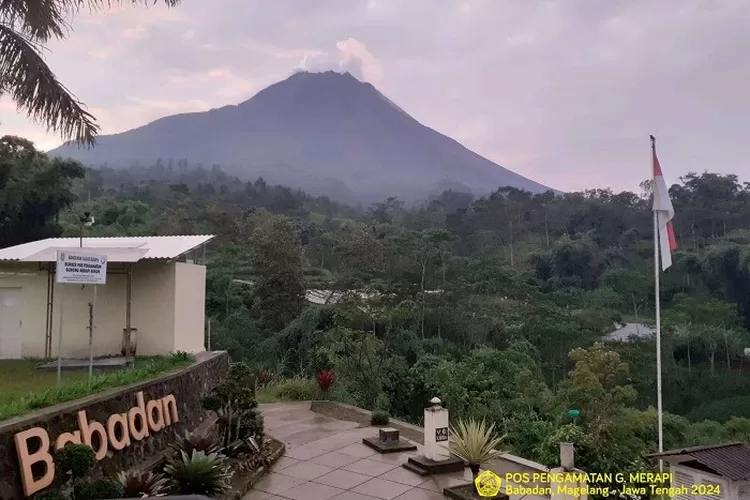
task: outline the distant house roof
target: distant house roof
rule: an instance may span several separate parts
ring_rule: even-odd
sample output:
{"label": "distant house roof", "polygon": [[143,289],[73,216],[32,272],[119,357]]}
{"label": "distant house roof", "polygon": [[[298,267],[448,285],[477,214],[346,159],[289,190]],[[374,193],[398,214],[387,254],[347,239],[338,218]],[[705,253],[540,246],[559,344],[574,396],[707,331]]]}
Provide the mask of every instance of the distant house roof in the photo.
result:
{"label": "distant house roof", "polygon": [[606,340],[617,341],[629,341],[634,338],[637,339],[644,339],[652,337],[655,333],[655,328],[646,324],[636,323],[627,323],[620,325],[616,325],[617,329],[609,333],[605,337]]}
{"label": "distant house roof", "polygon": [[649,455],[651,457],[668,459],[672,458],[671,462],[689,467],[698,468],[694,465],[699,465],[710,470],[719,475],[735,481],[743,481],[750,480],[750,447],[740,442],[718,445],[700,446],[670,450],[660,453]]}
{"label": "distant house roof", "polygon": [[213,239],[215,235],[180,235],[174,236],[114,237],[99,237],[83,238],[83,244],[81,248],[79,238],[51,238],[0,249],[0,261],[35,262],[55,262],[58,250],[104,253],[110,262],[136,262],[143,259],[150,260],[173,260],[195,249]]}

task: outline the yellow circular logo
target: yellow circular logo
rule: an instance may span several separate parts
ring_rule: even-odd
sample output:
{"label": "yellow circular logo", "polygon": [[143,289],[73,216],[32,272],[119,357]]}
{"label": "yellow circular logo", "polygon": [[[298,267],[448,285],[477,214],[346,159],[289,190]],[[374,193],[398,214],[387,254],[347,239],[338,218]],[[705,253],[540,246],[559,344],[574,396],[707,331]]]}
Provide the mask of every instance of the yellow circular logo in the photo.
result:
{"label": "yellow circular logo", "polygon": [[475,480],[474,480],[478,494],[482,497],[496,497],[500,492],[502,481],[501,477],[489,470],[485,470],[477,476]]}

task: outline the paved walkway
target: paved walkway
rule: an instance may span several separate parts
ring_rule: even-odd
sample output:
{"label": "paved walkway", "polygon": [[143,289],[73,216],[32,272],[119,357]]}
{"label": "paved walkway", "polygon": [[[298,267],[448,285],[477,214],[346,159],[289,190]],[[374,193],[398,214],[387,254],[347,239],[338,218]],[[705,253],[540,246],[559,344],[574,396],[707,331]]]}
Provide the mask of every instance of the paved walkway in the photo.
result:
{"label": "paved walkway", "polygon": [[[243,500],[443,500],[442,488],[465,483],[470,479],[470,472],[441,475],[426,479],[400,467],[412,455],[408,453],[381,454],[362,444],[362,438],[377,435],[377,428],[361,426],[355,423],[341,421],[312,412],[309,408],[310,402],[302,403],[280,403],[260,406],[265,418],[265,429],[269,434],[285,443],[286,453]],[[414,453],[422,453],[422,448],[420,444]]]}

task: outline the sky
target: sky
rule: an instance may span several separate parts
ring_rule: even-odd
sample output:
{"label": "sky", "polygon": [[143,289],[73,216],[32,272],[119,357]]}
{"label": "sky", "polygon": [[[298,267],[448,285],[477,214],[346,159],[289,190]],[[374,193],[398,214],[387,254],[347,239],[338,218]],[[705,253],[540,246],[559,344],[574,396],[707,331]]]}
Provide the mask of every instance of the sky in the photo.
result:
{"label": "sky", "polygon": [[[178,8],[125,6],[97,13],[82,12],[70,19],[70,38],[50,43],[44,57],[62,81],[96,116],[104,134],[123,132],[170,114],[204,110],[244,101],[263,88],[301,69],[348,71],[373,85],[422,123],[458,140],[465,146],[503,166],[546,185],[566,191],[600,188],[639,191],[639,183],[651,175],[649,134],[656,135],[660,161],[668,184],[689,172],[733,173],[750,182],[747,133],[750,129],[750,4],[745,0],[573,0],[184,0]],[[62,140],[18,114],[12,101],[0,98],[0,134],[25,135],[46,151]]]}

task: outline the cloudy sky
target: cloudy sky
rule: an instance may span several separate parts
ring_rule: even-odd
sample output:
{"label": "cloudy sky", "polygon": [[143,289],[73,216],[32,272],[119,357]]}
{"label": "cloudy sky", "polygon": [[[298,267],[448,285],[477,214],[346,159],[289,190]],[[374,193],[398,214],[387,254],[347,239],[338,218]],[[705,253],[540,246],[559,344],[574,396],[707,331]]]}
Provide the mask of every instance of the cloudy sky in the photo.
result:
{"label": "cloudy sky", "polygon": [[[122,8],[99,14],[82,13],[73,18],[71,38],[50,44],[46,59],[61,79],[95,114],[105,134],[124,131],[169,114],[207,109],[242,101],[301,67],[311,70],[343,68],[372,83],[415,118],[509,169],[563,191],[596,187],[637,190],[639,182],[650,175],[649,133],[659,137],[659,156],[669,183],[691,170],[734,173],[749,181],[750,83],[750,2],[746,0],[277,0],[183,0],[180,8]],[[56,146],[61,140],[17,114],[10,100],[0,101],[0,134],[26,135],[44,149]]]}

